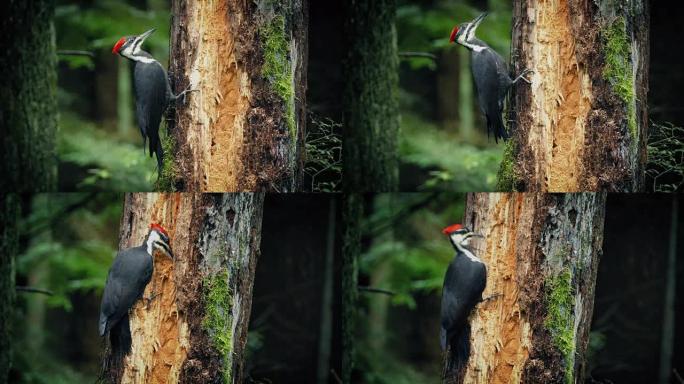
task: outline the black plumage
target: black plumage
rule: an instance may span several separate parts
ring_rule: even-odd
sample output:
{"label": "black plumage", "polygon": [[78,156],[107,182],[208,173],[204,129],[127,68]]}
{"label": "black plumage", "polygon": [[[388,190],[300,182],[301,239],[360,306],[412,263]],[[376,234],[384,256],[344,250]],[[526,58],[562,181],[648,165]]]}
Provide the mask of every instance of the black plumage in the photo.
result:
{"label": "black plumage", "polygon": [[157,158],[158,170],[161,171],[162,167],[164,154],[159,132],[159,127],[164,113],[171,99],[172,95],[168,82],[166,72],[160,64],[152,59],[150,55],[145,52],[140,52],[144,57],[148,57],[153,61],[149,62],[137,61],[135,65],[134,76],[134,89],[136,104],[136,112],[137,120],[143,139],[143,146],[148,141],[150,158],[154,152]]}
{"label": "black plumage", "polygon": [[153,257],[146,251],[145,244],[118,252],[110,269],[105,286],[101,304],[99,324],[99,335],[104,336],[108,331],[112,353],[113,361],[120,363],[131,350],[131,340],[129,320],[128,315],[129,311],[137,301],[143,297],[144,291],[152,276],[153,268]]}
{"label": "black plumage", "polygon": [[486,266],[481,262],[475,261],[470,258],[461,250],[457,250],[457,254],[449,265],[444,280],[441,309],[441,347],[444,351],[450,345],[451,357],[449,368],[463,369],[469,358],[469,344],[470,330],[468,318],[473,308],[482,300],[482,296],[486,283]]}

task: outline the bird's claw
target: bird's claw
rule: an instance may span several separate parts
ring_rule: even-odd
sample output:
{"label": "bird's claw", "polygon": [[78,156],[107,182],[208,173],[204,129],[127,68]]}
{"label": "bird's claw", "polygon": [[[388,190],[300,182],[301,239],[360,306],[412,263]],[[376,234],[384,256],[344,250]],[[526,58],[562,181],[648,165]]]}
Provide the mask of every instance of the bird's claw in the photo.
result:
{"label": "bird's claw", "polygon": [[188,87],[177,96],[176,99],[178,99],[182,97],[182,101],[184,105],[186,101],[186,94],[192,92],[198,91],[198,89],[190,89],[190,87]]}
{"label": "bird's claw", "polygon": [[144,299],[146,302],[146,309],[149,310],[150,303],[158,296],[159,296],[159,293],[154,293],[154,291],[150,297],[143,297],[143,301]]}
{"label": "bird's claw", "polygon": [[517,83],[520,80],[522,80],[529,84],[531,84],[531,80],[530,80],[523,76],[529,73],[533,73],[535,71],[532,69],[528,69],[530,68],[523,70],[521,74],[513,81],[513,84]]}
{"label": "bird's claw", "polygon": [[492,300],[498,297],[503,296],[503,294],[501,293],[496,293],[482,299],[481,301],[484,302]]}

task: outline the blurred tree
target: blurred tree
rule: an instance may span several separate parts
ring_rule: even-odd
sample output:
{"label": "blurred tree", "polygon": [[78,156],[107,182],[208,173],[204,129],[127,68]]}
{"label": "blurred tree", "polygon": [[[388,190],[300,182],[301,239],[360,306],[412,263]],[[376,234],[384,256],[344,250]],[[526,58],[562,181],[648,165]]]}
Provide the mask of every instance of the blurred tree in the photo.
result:
{"label": "blurred tree", "polygon": [[[249,321],[254,274],[260,241],[263,194],[126,194],[120,232],[120,249],[139,245],[147,234],[150,221],[160,223],[169,231],[174,258],[173,262],[163,255],[155,255],[153,276],[144,296],[158,295],[148,306],[140,300],[134,307],[130,316],[131,331],[134,336],[132,351],[121,370],[106,372],[107,376],[118,378],[125,382],[215,382],[242,383],[243,355]],[[106,353],[105,359],[112,358]]]}
{"label": "blurred tree", "polygon": [[57,128],[56,84],[55,65],[56,61],[53,20],[55,8],[54,0],[20,1],[4,1],[0,11],[3,15],[3,21],[0,27],[0,66],[4,73],[0,82],[0,99],[3,103],[0,124],[2,131],[2,149],[0,153],[0,193],[4,194],[12,191],[25,192],[47,191],[54,190],[56,186],[55,137]]}
{"label": "blurred tree", "polygon": [[19,203],[17,194],[7,194],[1,198],[0,217],[0,382],[6,382],[12,365],[12,342],[13,338],[12,325],[15,302],[15,279],[14,262],[18,249],[18,229]]}
{"label": "blurred tree", "polygon": [[648,69],[649,25],[648,3],[644,1],[587,4],[582,1],[540,2],[520,0],[514,2],[513,33],[513,73],[519,73],[526,68],[533,69],[532,84],[517,83],[511,110],[513,123],[509,129],[513,139],[508,143],[499,175],[499,188],[506,190],[520,190],[562,192],[602,190],[632,192],[643,190],[646,153]]}
{"label": "blurred tree", "polygon": [[259,190],[292,191],[299,190],[303,173],[303,143],[306,122],[305,101],[307,58],[307,2],[303,0],[274,1],[261,4],[232,0],[211,2],[197,2],[173,1],[172,54],[170,67],[177,92],[188,86],[198,91],[188,96],[187,103],[178,105],[175,124],[171,124],[166,145],[169,149],[160,188],[199,191],[232,191]]}
{"label": "blurred tree", "polygon": [[396,11],[396,0],[361,0],[347,2],[345,15],[346,19],[344,35],[348,53],[343,65],[343,72],[346,79],[343,96],[344,113],[343,154],[344,171],[343,176],[343,190],[355,192],[386,192],[398,189],[398,164],[397,141],[399,131],[398,88],[398,58],[397,54],[395,17]]}
{"label": "blurred tree", "polygon": [[362,196],[358,194],[346,194],[343,202],[344,240],[342,256],[343,260],[342,269],[342,372],[341,379],[343,383],[350,383],[354,366],[354,355],[356,340],[356,323],[358,300],[358,262],[361,246],[361,218],[363,213]]}
{"label": "blurred tree", "polygon": [[483,234],[485,239],[475,241],[472,248],[487,266],[488,282],[483,296],[501,295],[478,305],[471,316],[471,353],[469,363],[463,372],[447,371],[445,365],[444,382],[559,382],[574,383],[583,381],[585,372],[585,356],[592,316],[595,286],[599,257],[602,252],[605,194],[468,194],[464,224]]}

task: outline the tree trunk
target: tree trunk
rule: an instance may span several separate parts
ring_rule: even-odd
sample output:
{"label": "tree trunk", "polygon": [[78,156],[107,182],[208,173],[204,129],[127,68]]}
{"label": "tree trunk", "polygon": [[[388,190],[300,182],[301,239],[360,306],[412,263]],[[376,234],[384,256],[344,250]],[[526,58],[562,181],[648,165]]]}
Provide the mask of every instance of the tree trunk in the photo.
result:
{"label": "tree trunk", "polygon": [[640,0],[627,3],[568,0],[535,1],[522,0],[514,2],[512,47],[514,74],[526,68],[534,69],[531,85],[521,82],[516,85],[511,111],[515,125],[511,125],[512,139],[505,154],[499,176],[499,187],[503,189],[552,192],[595,191],[601,190],[631,192],[643,190],[648,120],[647,107],[649,44],[649,16],[646,1]]}
{"label": "tree trunk", "polygon": [[282,0],[262,3],[233,0],[190,2],[175,0],[172,5],[173,14],[170,69],[177,93],[188,87],[199,90],[188,95],[186,104],[178,101],[175,122],[169,125],[170,139],[166,140],[168,158],[159,187],[191,191],[254,191],[258,190],[293,191],[299,189],[302,172],[303,155],[302,150],[305,131],[305,100],[308,45],[307,36],[308,12],[307,0]]}
{"label": "tree trunk", "polygon": [[9,372],[12,366],[11,360],[12,352],[12,342],[13,336],[11,331],[12,327],[15,292],[15,279],[14,262],[16,254],[18,250],[18,235],[19,199],[17,195],[13,194],[8,194],[2,198],[0,210],[0,382],[5,382],[8,378]]}
{"label": "tree trunk", "polygon": [[55,140],[57,124],[56,85],[54,34],[52,22],[54,11],[54,1],[48,0],[26,1],[4,1],[0,11],[4,15],[0,28],[0,67],[3,71],[0,81],[0,99],[3,103],[0,115],[0,134],[2,141],[0,152],[0,193],[48,191],[55,189],[56,168]]}
{"label": "tree trunk", "polygon": [[344,152],[344,172],[343,176],[344,190],[352,192],[378,192],[393,191],[398,188],[398,165],[397,142],[399,127],[397,94],[398,90],[398,63],[395,22],[396,0],[347,0],[345,34],[348,53],[343,69],[346,82],[343,98],[344,110]]}
{"label": "tree trunk", "polygon": [[251,294],[257,257],[259,253],[263,199],[263,194],[126,194],[120,232],[120,249],[140,245],[147,234],[150,222],[160,223],[168,230],[175,259],[155,254],[152,280],[146,288],[145,297],[157,295],[148,306],[141,299],[131,311],[132,350],[120,372],[110,372],[110,376],[120,378],[120,382],[172,383],[217,382],[242,383],[242,367],[251,307]]}
{"label": "tree trunk", "polygon": [[[590,327],[597,267],[602,247],[605,194],[478,194],[468,194],[464,223],[486,237],[474,243],[474,249],[487,266],[487,286],[482,296],[501,295],[479,304],[471,316],[471,355],[462,382],[495,383],[526,382],[565,383],[583,382],[586,350]],[[445,382],[454,382],[458,372],[446,372]]]}
{"label": "tree trunk", "polygon": [[344,198],[343,207],[343,222],[345,223],[342,268],[342,344],[342,374],[341,381],[346,384],[351,382],[351,376],[354,365],[354,349],[356,325],[356,309],[358,305],[358,260],[361,250],[361,221],[363,208],[362,203],[362,196],[357,194],[349,194]]}

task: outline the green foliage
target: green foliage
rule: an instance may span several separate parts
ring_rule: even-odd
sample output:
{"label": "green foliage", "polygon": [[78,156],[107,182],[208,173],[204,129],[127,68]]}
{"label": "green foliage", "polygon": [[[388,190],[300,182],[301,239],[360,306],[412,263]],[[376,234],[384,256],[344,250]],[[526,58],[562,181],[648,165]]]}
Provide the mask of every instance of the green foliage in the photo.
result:
{"label": "green foliage", "polygon": [[82,120],[72,114],[63,113],[60,118],[60,128],[61,132],[58,138],[58,151],[61,162],[72,163],[88,169],[88,175],[78,182],[78,187],[83,190],[124,191],[153,191],[153,182],[156,177],[156,161],[148,156],[141,147],[141,143],[137,145],[127,143],[97,128],[94,123]]}
{"label": "green foliage", "polygon": [[652,189],[656,192],[673,192],[680,191],[684,182],[684,128],[675,126],[670,123],[666,123],[660,124],[653,122],[650,129],[647,149],[648,155],[648,160],[646,173],[652,182]]}
{"label": "green foliage", "polygon": [[104,286],[108,268],[116,252],[116,231],[111,231],[112,227],[116,228],[121,211],[119,195],[105,194],[96,196],[83,194],[47,194],[35,196],[31,214],[21,220],[21,232],[23,237],[34,239],[17,259],[17,275],[28,275],[40,270],[48,270],[46,280],[38,282],[44,287],[52,291],[53,295],[48,298],[47,305],[70,310],[72,306],[69,295],[76,292],[100,291]]}
{"label": "green foliage", "polygon": [[628,118],[628,126],[630,134],[633,140],[633,145],[636,145],[637,131],[634,86],[632,74],[632,69],[630,64],[631,52],[630,42],[626,32],[626,23],[624,17],[619,17],[609,25],[604,28],[603,35],[605,58],[605,65],[603,73],[604,78],[609,81],[614,91],[626,105]]}
{"label": "green foliage", "polygon": [[545,326],[551,334],[554,344],[564,357],[566,364],[566,371],[565,373],[566,383],[570,384],[574,383],[574,353],[575,349],[574,330],[574,322],[573,315],[575,306],[572,284],[572,277],[570,269],[564,269],[560,274],[548,278],[546,282],[546,293],[547,315],[545,322]]}
{"label": "green foliage", "polygon": [[284,16],[275,16],[268,25],[262,28],[262,35],[264,62],[262,69],[263,76],[268,79],[273,88],[274,92],[282,99],[285,104],[286,110],[286,119],[292,141],[296,140],[296,128],[294,98],[294,72],[291,67],[289,59],[289,44],[286,36],[285,21]]}
{"label": "green foliage", "polygon": [[440,130],[437,126],[406,112],[402,117],[402,134],[400,138],[400,154],[404,162],[425,168],[434,169],[432,177],[423,185],[423,189],[432,190],[445,190],[449,189],[457,191],[491,191],[495,189],[497,178],[497,170],[501,161],[501,149],[495,147],[482,149],[461,141],[456,133]]}
{"label": "green foliage", "polygon": [[205,290],[206,310],[203,326],[207,331],[212,339],[215,347],[219,352],[223,359],[223,371],[224,383],[232,383],[232,361],[233,345],[232,316],[233,294],[228,284],[228,273],[225,269],[224,271],[213,276],[208,277],[204,281]]}
{"label": "green foliage", "polygon": [[[369,279],[371,287],[389,290],[394,293],[390,302],[390,311],[417,311],[416,297],[439,296],[445,271],[454,254],[453,248],[441,232],[442,227],[460,221],[463,214],[465,200],[463,194],[436,192],[432,193],[414,193],[380,194],[373,199],[372,209],[362,222],[363,237],[372,245],[360,256],[359,268],[362,279]],[[362,293],[359,326],[361,336],[357,337],[359,347],[355,349],[357,366],[363,374],[363,383],[412,383],[435,382],[438,378],[439,369],[411,365],[412,357],[401,349],[390,346],[397,339],[404,340],[406,336],[403,320],[388,315],[380,328],[371,323],[372,319],[363,315],[373,305],[375,297]],[[379,351],[375,345],[377,338],[387,339],[386,349]],[[439,316],[437,312],[423,315],[424,319]],[[372,332],[379,328],[383,330],[381,336]],[[377,275],[378,270],[384,271]]]}
{"label": "green foliage", "polygon": [[310,189],[311,192],[338,192],[342,178],[342,138],[340,132],[342,125],[328,118],[318,118],[313,113],[309,113],[310,119],[308,126],[308,131],[305,139],[306,159],[304,170],[311,182]]}

